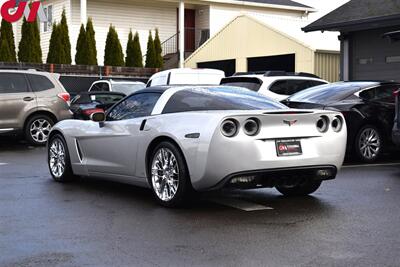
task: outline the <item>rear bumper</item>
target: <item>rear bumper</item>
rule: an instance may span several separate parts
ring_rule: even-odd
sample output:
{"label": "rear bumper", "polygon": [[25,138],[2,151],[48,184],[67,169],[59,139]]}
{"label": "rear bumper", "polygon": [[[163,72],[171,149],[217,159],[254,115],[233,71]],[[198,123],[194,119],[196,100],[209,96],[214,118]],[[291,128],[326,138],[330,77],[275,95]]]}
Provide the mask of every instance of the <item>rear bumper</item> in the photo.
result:
{"label": "rear bumper", "polygon": [[267,187],[275,187],[280,185],[291,184],[289,185],[299,184],[309,180],[318,181],[322,181],[335,179],[338,171],[336,166],[328,165],[321,165],[319,166],[310,166],[287,168],[282,168],[240,172],[231,174],[226,177],[214,187],[207,189],[210,190],[218,190],[224,188],[236,188],[247,189]]}

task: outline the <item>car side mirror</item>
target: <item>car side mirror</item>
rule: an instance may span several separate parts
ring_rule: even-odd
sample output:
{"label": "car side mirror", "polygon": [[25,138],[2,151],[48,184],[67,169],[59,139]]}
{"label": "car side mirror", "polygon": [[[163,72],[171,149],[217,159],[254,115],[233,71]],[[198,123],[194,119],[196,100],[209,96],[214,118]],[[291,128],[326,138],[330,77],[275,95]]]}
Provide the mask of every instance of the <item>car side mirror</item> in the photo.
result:
{"label": "car side mirror", "polygon": [[104,127],[104,123],[106,119],[106,116],[104,112],[95,112],[90,115],[90,119],[94,122],[98,122],[100,127]]}

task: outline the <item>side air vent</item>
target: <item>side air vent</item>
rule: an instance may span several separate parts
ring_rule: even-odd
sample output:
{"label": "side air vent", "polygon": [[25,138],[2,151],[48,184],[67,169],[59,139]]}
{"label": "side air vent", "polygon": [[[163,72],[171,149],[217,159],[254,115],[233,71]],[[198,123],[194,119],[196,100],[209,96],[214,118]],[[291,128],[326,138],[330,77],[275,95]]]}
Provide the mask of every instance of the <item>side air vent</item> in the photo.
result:
{"label": "side air vent", "polygon": [[83,157],[82,153],[78,140],[75,140],[76,144],[77,151],[78,153],[78,157],[80,161],[81,163],[83,159]]}

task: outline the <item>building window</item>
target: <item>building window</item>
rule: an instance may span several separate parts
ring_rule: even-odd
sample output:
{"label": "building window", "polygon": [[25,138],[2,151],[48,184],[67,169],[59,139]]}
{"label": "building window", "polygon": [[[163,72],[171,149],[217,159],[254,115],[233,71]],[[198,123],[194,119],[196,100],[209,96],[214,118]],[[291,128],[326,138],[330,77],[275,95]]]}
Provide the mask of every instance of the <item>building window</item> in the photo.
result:
{"label": "building window", "polygon": [[390,56],[386,57],[386,63],[399,63],[400,61],[400,56]]}
{"label": "building window", "polygon": [[47,22],[43,23],[43,32],[46,32],[51,31],[52,27],[53,11],[53,7],[52,5],[48,5],[48,6],[44,8],[44,11],[47,18]]}
{"label": "building window", "polygon": [[371,58],[360,58],[359,60],[358,58],[358,62],[360,65],[364,65],[371,64],[373,63],[373,59]]}

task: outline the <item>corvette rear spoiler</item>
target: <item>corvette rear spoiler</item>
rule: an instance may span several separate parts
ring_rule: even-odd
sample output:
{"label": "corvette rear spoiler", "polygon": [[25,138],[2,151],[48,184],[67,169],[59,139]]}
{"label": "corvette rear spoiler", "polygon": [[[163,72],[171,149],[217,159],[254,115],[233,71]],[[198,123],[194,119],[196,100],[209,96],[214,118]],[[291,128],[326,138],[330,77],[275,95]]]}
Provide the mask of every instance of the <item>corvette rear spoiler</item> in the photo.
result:
{"label": "corvette rear spoiler", "polygon": [[311,111],[297,111],[289,110],[287,111],[270,112],[265,112],[262,114],[269,115],[289,115],[306,114],[311,114],[315,112]]}

